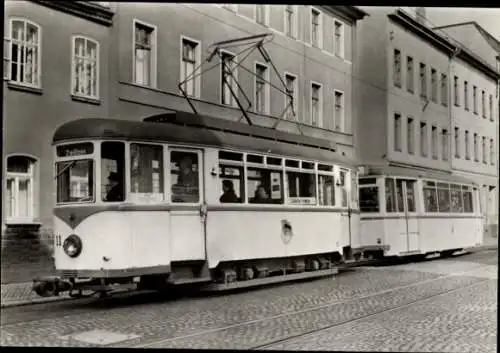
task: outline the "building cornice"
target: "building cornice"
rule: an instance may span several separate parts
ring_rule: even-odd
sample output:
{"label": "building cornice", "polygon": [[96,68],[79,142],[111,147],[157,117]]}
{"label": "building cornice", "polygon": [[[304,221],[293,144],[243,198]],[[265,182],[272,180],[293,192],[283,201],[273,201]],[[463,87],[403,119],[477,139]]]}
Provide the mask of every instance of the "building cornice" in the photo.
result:
{"label": "building cornice", "polygon": [[30,0],[31,2],[67,13],[71,15],[77,16],[102,25],[108,26],[108,27],[112,25],[112,21],[114,14],[109,8],[90,1],[61,1],[39,0]]}
{"label": "building cornice", "polygon": [[390,19],[421,38],[445,53],[450,57],[455,55],[459,58],[489,77],[495,80],[500,80],[500,73],[480,58],[471,52],[466,48],[453,42],[438,34],[430,28],[422,24],[408,14],[399,9],[388,15]]}

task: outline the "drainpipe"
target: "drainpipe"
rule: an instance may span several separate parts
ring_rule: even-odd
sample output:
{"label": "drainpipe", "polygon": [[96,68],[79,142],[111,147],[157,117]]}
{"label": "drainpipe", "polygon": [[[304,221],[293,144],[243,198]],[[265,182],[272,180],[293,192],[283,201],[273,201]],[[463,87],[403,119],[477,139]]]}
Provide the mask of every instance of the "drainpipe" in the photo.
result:
{"label": "drainpipe", "polygon": [[453,164],[452,143],[451,144],[453,133],[453,113],[452,113],[454,105],[452,88],[451,84],[452,80],[452,66],[453,60],[456,56],[460,54],[461,50],[459,47],[456,47],[453,53],[450,58],[448,68],[448,76],[450,84],[448,90],[448,97],[449,115],[449,119],[450,125],[448,139],[448,156],[450,161],[451,173],[453,170]]}

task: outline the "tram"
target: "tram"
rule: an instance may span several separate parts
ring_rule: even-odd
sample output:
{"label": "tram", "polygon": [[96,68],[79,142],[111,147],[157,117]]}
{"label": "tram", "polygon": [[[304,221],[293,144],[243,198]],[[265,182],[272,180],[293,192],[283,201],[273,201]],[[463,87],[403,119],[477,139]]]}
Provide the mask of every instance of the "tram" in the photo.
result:
{"label": "tram", "polygon": [[57,194],[54,212],[56,278],[38,278],[33,288],[40,296],[51,296],[67,290],[73,296],[81,296],[84,289],[104,294],[118,287],[136,286],[140,289],[164,290],[178,285],[189,284],[218,290],[336,274],[336,265],[351,256],[351,241],[359,237],[359,215],[357,185],[357,171],[352,161],[334,150],[326,141],[255,126],[183,112],[156,115],[139,121],[113,119],[79,119],[64,124],[58,128],[53,137],[55,168],[54,188]]}
{"label": "tram", "polygon": [[457,251],[481,245],[483,240],[482,216],[479,207],[478,186],[467,179],[442,173],[432,173],[398,167],[371,167],[367,166],[364,175],[359,176],[360,232],[360,243],[355,246],[367,256],[376,258],[393,256],[404,257],[424,257],[430,254],[450,255]]}

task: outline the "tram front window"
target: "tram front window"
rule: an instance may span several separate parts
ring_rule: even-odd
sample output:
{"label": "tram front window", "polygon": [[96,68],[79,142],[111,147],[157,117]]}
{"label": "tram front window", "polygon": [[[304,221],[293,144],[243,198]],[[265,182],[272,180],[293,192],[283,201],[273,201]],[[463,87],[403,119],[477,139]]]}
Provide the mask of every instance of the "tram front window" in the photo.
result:
{"label": "tram front window", "polygon": [[83,160],[76,160],[60,162],[56,163],[57,181],[57,203],[83,202],[94,201],[94,180],[93,161],[88,159]]}

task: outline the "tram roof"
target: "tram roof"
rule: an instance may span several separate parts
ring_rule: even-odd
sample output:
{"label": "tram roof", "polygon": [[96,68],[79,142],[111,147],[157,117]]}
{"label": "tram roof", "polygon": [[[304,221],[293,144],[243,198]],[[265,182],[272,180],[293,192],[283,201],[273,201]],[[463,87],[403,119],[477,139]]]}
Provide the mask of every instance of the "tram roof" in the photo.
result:
{"label": "tram roof", "polygon": [[53,143],[66,142],[83,139],[102,139],[155,142],[160,143],[174,143],[191,144],[224,148],[235,148],[250,152],[274,154],[298,158],[318,160],[355,167],[355,161],[335,151],[334,146],[330,141],[285,132],[270,128],[258,126],[252,126],[242,123],[227,121],[221,119],[181,112],[156,115],[139,121],[117,119],[87,118],[73,120],[58,127],[53,135]]}
{"label": "tram roof", "polygon": [[425,170],[407,168],[403,167],[391,166],[372,166],[368,168],[368,173],[362,177],[378,176],[397,177],[407,177],[429,179],[434,179],[439,181],[443,181],[453,183],[472,184],[476,184],[475,182],[467,178],[442,172],[425,171]]}

